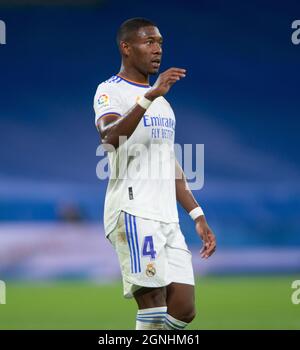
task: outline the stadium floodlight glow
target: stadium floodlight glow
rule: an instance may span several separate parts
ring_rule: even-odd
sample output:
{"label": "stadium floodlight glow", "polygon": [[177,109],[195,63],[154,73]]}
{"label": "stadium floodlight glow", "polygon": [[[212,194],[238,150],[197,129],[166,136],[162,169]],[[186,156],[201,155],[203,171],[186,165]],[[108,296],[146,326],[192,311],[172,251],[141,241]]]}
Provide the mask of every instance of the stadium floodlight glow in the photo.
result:
{"label": "stadium floodlight glow", "polygon": [[2,43],[2,45],[6,44],[6,25],[4,21],[0,20],[0,46]]}
{"label": "stadium floodlight glow", "polygon": [[6,285],[4,281],[0,280],[0,305],[2,304],[6,304]]}

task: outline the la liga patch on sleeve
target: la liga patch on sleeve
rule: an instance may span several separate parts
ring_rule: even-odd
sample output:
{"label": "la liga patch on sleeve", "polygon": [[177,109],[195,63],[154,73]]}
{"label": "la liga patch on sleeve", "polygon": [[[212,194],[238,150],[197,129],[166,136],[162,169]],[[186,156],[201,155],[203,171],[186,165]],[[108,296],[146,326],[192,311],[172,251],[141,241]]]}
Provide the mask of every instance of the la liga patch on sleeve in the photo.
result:
{"label": "la liga patch on sleeve", "polygon": [[110,99],[108,94],[101,94],[99,97],[97,102],[98,102],[99,107],[106,107],[110,106]]}

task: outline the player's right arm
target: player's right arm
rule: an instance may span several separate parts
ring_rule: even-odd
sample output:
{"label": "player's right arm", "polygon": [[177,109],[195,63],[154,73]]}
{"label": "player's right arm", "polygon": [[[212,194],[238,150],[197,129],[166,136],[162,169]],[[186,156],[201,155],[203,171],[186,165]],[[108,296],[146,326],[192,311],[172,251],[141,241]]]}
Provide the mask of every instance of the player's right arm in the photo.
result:
{"label": "player's right arm", "polygon": [[[98,118],[96,123],[103,143],[105,145],[112,145],[116,149],[119,145],[119,137],[121,136],[129,138],[135,130],[146,110],[138,104],[135,104],[132,108],[123,115],[119,115],[118,113],[106,113],[103,117]],[[171,68],[160,74],[154,85],[144,96],[146,98],[153,101],[158,97],[166,94],[174,83],[184,77],[185,77],[185,69],[175,68]]]}

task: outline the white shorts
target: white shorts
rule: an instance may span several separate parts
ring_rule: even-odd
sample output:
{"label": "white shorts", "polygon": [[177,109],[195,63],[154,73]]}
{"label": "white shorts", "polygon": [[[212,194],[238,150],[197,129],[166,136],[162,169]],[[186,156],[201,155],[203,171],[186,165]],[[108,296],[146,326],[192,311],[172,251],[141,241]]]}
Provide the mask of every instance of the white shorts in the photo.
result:
{"label": "white shorts", "polygon": [[188,249],[178,223],[165,223],[137,217],[122,211],[119,217],[116,227],[108,237],[116,250],[119,260],[123,279],[124,295],[127,299],[133,297],[133,293],[142,287],[163,287],[173,282],[194,285],[194,277],[191,258],[191,253]]}

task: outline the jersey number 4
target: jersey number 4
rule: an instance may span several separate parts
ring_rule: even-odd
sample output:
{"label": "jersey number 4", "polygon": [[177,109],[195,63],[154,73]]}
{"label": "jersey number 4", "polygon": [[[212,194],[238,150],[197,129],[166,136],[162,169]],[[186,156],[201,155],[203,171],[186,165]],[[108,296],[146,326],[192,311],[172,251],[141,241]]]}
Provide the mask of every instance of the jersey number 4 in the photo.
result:
{"label": "jersey number 4", "polygon": [[156,252],[154,248],[153,236],[145,236],[144,241],[142,253],[143,256],[151,256],[151,260],[154,260],[156,256]]}

